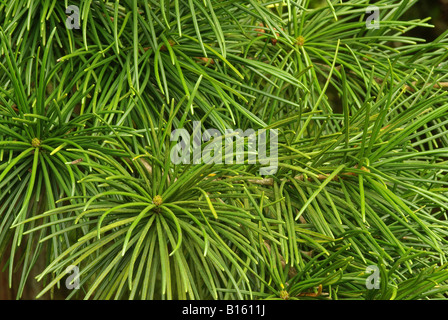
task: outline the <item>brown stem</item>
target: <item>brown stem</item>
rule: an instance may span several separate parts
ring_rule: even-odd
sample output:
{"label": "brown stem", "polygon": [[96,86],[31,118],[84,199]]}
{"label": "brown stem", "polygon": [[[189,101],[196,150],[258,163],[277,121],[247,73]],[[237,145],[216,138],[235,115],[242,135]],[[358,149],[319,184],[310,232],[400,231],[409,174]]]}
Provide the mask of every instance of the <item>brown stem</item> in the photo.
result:
{"label": "brown stem", "polygon": [[[291,267],[288,272],[288,276],[291,278],[297,275],[297,270],[293,267]],[[286,262],[283,256],[279,254],[280,258],[280,261],[283,269],[287,268],[286,267]],[[271,252],[271,248],[268,242],[265,239],[264,244],[270,253]]]}

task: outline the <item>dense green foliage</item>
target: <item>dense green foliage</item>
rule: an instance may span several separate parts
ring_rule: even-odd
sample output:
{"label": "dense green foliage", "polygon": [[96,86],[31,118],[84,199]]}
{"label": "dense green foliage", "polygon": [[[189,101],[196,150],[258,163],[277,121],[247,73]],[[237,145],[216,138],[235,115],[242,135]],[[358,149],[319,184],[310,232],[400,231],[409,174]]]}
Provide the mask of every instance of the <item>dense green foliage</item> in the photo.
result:
{"label": "dense green foliage", "polygon": [[[406,34],[411,29],[429,27],[426,20],[405,21],[402,16],[417,0],[375,1],[381,12],[381,28],[366,29],[366,10],[370,0],[324,1],[322,7],[309,0],[266,1],[244,0],[163,0],[80,1],[80,30],[65,27],[67,1],[0,1],[0,255],[9,259],[5,269],[11,281],[16,268],[21,272],[19,299],[30,271],[37,259],[45,259],[46,267],[37,279],[45,284],[42,294],[64,284],[68,265],[79,266],[81,289],[71,291],[68,298],[112,299],[445,299],[448,289],[447,253],[448,165],[447,31],[430,44]],[[171,131],[183,127],[191,131],[193,121],[201,121],[204,128],[279,129],[278,170],[273,176],[259,176],[259,164],[174,165],[170,159]],[[367,266],[378,266],[381,276],[379,289],[366,289]]]}

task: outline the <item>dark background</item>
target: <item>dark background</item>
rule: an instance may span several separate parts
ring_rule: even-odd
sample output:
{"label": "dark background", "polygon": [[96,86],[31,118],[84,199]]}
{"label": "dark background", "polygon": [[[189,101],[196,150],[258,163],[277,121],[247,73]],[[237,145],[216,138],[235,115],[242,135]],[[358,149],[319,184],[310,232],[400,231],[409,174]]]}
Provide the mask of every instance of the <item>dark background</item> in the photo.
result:
{"label": "dark background", "polygon": [[427,17],[431,17],[431,20],[427,22],[435,26],[433,28],[423,28],[412,30],[410,33],[415,36],[431,41],[437,38],[441,34],[448,29],[448,0],[420,0],[412,9],[407,12],[406,16],[406,20],[417,19],[421,19]]}

